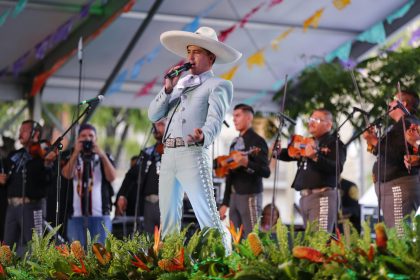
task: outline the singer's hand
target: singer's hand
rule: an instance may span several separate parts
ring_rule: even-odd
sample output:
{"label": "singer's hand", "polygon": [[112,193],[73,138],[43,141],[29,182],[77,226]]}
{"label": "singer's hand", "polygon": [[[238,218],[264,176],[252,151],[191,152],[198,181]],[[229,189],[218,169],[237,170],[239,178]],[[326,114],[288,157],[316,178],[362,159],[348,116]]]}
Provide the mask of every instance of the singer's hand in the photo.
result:
{"label": "singer's hand", "polygon": [[[178,75],[171,79],[172,78],[165,78],[165,93],[168,94],[172,93],[173,89],[177,83],[180,78],[180,75]],[[174,66],[176,67],[172,67],[168,72],[169,73],[172,71],[177,69],[181,67],[182,66]]]}
{"label": "singer's hand", "polygon": [[204,140],[204,135],[201,129],[199,128],[195,128],[193,134],[188,135],[190,141],[196,143],[202,143]]}

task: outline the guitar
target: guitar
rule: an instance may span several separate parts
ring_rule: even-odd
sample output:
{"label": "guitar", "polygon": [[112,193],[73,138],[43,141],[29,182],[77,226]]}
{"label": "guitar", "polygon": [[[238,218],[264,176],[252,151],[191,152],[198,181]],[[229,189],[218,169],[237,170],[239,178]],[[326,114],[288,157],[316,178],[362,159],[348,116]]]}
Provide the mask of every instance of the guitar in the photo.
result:
{"label": "guitar", "polygon": [[215,159],[216,163],[215,174],[218,177],[224,177],[228,174],[230,170],[240,167],[239,162],[241,158],[250,154],[257,154],[261,149],[257,147],[253,147],[246,151],[235,151],[237,150],[231,151],[229,155],[226,155],[220,156]]}

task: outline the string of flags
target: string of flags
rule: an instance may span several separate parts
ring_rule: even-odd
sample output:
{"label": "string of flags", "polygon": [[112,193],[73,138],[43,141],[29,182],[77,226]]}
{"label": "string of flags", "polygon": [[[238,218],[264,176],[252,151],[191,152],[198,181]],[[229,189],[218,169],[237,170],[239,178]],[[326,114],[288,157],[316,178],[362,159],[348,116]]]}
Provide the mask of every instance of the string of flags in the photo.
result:
{"label": "string of flags", "polygon": [[[0,70],[0,77],[11,70],[16,78],[19,75],[29,57],[33,54],[37,60],[43,59],[48,51],[55,45],[67,38],[77,21],[87,17],[94,0],[90,0],[87,4],[83,6],[79,14],[74,16],[62,25],[53,33],[44,38],[41,42],[37,43],[34,47],[19,58],[11,65]],[[342,44],[337,48],[323,57],[325,58],[309,65],[320,63],[323,61],[330,62],[337,58],[346,67],[356,63],[349,60],[353,41],[362,41],[377,44],[383,43],[386,39],[386,34],[383,22],[379,22],[353,39]],[[273,51],[279,51],[281,43],[299,28],[290,27],[284,30],[265,46],[249,56],[220,76],[225,79],[232,80],[243,62],[242,61],[246,61],[247,68],[252,70],[256,67],[264,67],[266,63],[265,53],[269,48]],[[120,92],[123,85],[127,80],[134,80],[138,78],[144,65],[151,63],[156,59],[162,50],[162,46],[160,44],[136,61],[131,69],[124,69],[116,78],[107,93],[108,95]],[[233,32],[244,27],[254,15],[262,11],[268,11],[283,2],[282,0],[268,0],[262,2],[254,7],[233,25],[221,31],[218,36],[220,41],[226,41]],[[201,19],[211,13],[223,0],[215,0],[212,4],[200,13],[189,23],[184,26],[182,30],[192,32],[199,28]],[[306,18],[302,23],[302,29],[304,33],[310,28],[318,28],[320,22],[327,7],[320,7]],[[415,2],[415,0],[410,0],[402,7],[387,17],[386,21],[390,24],[394,21],[402,17],[408,12]],[[15,16],[22,12],[25,6],[27,1],[19,0],[13,12],[9,10],[0,15],[0,28],[10,13]],[[134,97],[140,97],[146,95],[153,89],[160,76],[156,76],[142,86]],[[331,2],[335,9],[341,11],[351,4],[351,0],[332,0]],[[252,104],[263,98],[268,94],[265,90],[246,101]],[[412,32],[412,37],[410,41],[412,45],[416,43],[420,37],[420,30],[418,29]],[[272,86],[272,90],[277,91],[284,85],[284,81],[278,80]],[[402,40],[399,40],[389,47],[389,51],[395,49],[400,45]],[[177,64],[183,64],[182,60]]]}
{"label": "string of flags", "polygon": [[[88,3],[82,6],[80,12],[72,17],[63,24],[56,29],[53,33],[48,35],[42,40],[36,44],[33,48],[29,50],[20,57],[13,63],[0,70],[0,77],[5,74],[9,71],[13,72],[14,77],[18,77],[25,65],[28,59],[33,55],[38,60],[42,60],[50,49],[55,46],[59,43],[67,39],[75,24],[79,21],[83,20],[88,16],[91,6],[94,2],[94,0],[90,0]],[[26,1],[19,1],[16,7],[20,6],[20,11],[23,10]]]}
{"label": "string of flags", "polygon": [[7,21],[10,15],[14,18],[18,16],[24,9],[27,3],[27,0],[19,0],[13,9],[6,9],[8,10],[4,11],[2,15],[0,15],[0,27]]}

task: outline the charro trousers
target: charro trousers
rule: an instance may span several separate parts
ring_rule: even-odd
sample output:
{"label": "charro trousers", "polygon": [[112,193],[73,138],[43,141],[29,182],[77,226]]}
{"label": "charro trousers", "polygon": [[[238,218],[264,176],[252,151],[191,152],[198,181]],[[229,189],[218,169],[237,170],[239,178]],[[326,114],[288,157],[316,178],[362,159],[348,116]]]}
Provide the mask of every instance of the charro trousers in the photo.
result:
{"label": "charro trousers", "polygon": [[403,220],[408,215],[417,210],[420,206],[420,182],[419,175],[413,175],[411,176],[405,176],[386,182],[380,183],[380,191],[378,182],[375,183],[375,190],[378,197],[380,197],[381,208],[383,215],[383,221],[387,227],[395,227],[399,235],[403,235]]}
{"label": "charro trousers", "polygon": [[192,205],[195,214],[201,229],[205,227],[217,228],[222,235],[227,254],[230,252],[230,239],[226,228],[222,226],[216,204],[213,189],[211,159],[209,149],[201,146],[192,146],[188,147],[165,148],[161,163],[161,168],[159,180],[159,205],[161,213],[161,224],[162,238],[169,234],[179,232],[181,227],[183,195],[186,193]]}

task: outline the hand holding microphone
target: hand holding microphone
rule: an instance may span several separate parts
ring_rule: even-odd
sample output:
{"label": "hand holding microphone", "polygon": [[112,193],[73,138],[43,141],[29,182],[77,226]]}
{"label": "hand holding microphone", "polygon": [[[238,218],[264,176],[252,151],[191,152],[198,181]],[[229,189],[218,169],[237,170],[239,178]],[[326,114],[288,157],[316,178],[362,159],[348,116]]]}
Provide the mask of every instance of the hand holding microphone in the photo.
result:
{"label": "hand holding microphone", "polygon": [[177,83],[180,77],[180,75],[183,71],[187,71],[194,65],[189,62],[187,62],[181,66],[177,66],[172,68],[165,76],[165,90],[166,94],[170,94]]}

